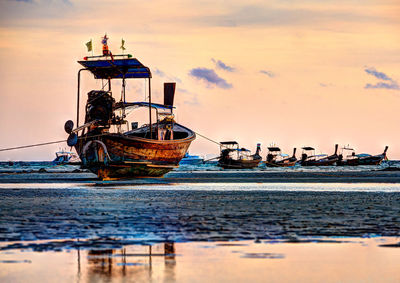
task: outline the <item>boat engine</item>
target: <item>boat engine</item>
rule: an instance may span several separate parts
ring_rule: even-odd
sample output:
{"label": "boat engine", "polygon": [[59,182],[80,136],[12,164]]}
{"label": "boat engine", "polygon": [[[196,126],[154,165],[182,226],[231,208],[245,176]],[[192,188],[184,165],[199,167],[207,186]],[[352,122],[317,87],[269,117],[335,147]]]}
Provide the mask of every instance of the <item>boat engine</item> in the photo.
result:
{"label": "boat engine", "polygon": [[98,119],[98,124],[104,126],[108,126],[110,120],[114,118],[113,108],[116,100],[112,97],[110,92],[99,90],[93,90],[88,93],[88,98],[86,106],[86,111],[85,122],[87,123]]}

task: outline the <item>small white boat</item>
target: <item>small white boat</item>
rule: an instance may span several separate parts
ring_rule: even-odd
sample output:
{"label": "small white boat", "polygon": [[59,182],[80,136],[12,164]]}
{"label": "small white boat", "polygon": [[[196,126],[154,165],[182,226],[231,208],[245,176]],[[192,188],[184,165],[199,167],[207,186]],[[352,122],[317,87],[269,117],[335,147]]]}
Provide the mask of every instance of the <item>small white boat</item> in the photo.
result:
{"label": "small white boat", "polygon": [[204,159],[201,157],[197,155],[191,155],[188,153],[187,152],[181,161],[180,161],[179,165],[196,165],[203,164]]}
{"label": "small white boat", "polygon": [[57,152],[56,153],[56,158],[51,162],[54,164],[58,164],[56,165],[62,164],[66,164],[71,163],[80,162],[78,155],[73,152],[65,151],[66,150],[61,150]]}

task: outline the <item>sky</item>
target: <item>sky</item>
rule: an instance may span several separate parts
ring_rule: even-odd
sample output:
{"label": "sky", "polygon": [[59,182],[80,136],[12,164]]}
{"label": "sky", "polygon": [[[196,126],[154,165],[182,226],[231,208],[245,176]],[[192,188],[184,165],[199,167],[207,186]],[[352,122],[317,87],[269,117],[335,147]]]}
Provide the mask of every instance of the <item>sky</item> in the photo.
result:
{"label": "sky", "polygon": [[[389,145],[388,158],[400,160],[400,114],[400,1],[384,0],[309,1],[289,0],[261,1],[186,1],[26,0],[0,0],[0,148],[4,148],[67,139],[63,126],[67,119],[75,120],[78,61],[88,54],[85,43],[92,39],[95,53],[101,53],[101,38],[107,32],[110,50],[115,54],[120,53],[121,38],[125,40],[126,51],[138,59],[152,70],[153,101],[162,102],[163,81],[177,81],[176,101],[176,121],[216,141],[237,140],[241,146],[254,150],[259,141],[262,145],[262,154],[266,156],[268,145],[275,144],[291,154],[293,147],[312,146],[320,153],[332,153],[336,142],[341,146],[349,144],[359,153],[381,154],[385,145]],[[66,143],[20,150],[0,152],[0,160],[51,160],[59,148],[67,148]],[[189,149],[191,154],[219,154],[218,146],[198,136]],[[127,98],[134,102],[144,100],[144,82],[129,82]],[[82,85],[83,94],[98,86],[90,76],[84,75]],[[114,94],[120,95],[116,84]]]}

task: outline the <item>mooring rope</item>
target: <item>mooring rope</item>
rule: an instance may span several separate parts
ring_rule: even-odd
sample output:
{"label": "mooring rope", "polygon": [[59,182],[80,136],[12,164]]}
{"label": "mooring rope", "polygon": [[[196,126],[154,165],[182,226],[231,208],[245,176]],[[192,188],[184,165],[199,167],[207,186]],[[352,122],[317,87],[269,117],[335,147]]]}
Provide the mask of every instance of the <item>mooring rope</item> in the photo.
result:
{"label": "mooring rope", "polygon": [[59,141],[55,141],[43,143],[28,145],[21,146],[9,148],[6,148],[0,149],[0,152],[5,151],[20,149],[34,147],[53,144],[65,142],[68,140],[61,140]]}
{"label": "mooring rope", "polygon": [[219,145],[220,147],[221,145],[222,144],[209,138],[197,132],[193,131],[195,134],[200,136],[207,140]]}
{"label": "mooring rope", "polygon": [[[67,140],[58,140],[60,141],[55,141],[42,143],[27,145],[15,147],[7,148],[0,149],[0,152],[4,151],[8,151],[12,150],[28,148],[42,146],[47,145],[60,143],[65,142],[67,142]],[[87,137],[79,137],[78,140],[81,139],[93,138],[97,137],[104,136],[104,134],[98,134],[100,135],[95,135]]]}
{"label": "mooring rope", "polygon": [[[35,147],[47,145],[60,143],[67,142],[67,140],[61,140],[57,141],[54,141],[42,143],[27,145],[15,147],[8,148],[4,148],[0,149],[0,152],[13,150],[20,149]],[[194,133],[204,138],[205,139],[218,145],[221,146],[221,144],[220,143],[209,138],[201,134],[194,131]],[[99,134],[101,135],[97,135],[88,137],[81,137],[77,139],[92,138],[102,136],[105,134]]]}

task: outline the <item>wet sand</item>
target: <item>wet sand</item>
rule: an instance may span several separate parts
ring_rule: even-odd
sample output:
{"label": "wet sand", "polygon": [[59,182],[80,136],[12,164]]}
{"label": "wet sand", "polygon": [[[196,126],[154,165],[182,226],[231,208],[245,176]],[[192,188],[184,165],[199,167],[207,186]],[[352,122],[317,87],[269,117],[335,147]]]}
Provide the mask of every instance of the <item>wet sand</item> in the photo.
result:
{"label": "wet sand", "polygon": [[[217,241],[271,239],[295,239],[307,236],[328,236],[361,237],[367,235],[400,236],[400,190],[392,192],[368,191],[367,184],[365,191],[323,191],[325,184],[313,185],[312,191],[290,190],[286,187],[276,186],[274,190],[263,190],[263,186],[255,184],[243,187],[230,185],[231,190],[220,190],[216,184],[204,189],[193,190],[193,185],[188,185],[178,190],[173,185],[161,186],[157,185],[147,186],[112,188],[93,186],[76,187],[6,188],[0,189],[0,241],[42,240],[61,239],[96,239],[115,238],[125,244],[141,242],[146,243],[173,241]],[[42,250],[53,248],[39,245],[35,249]],[[382,191],[385,186],[379,185]]]}

